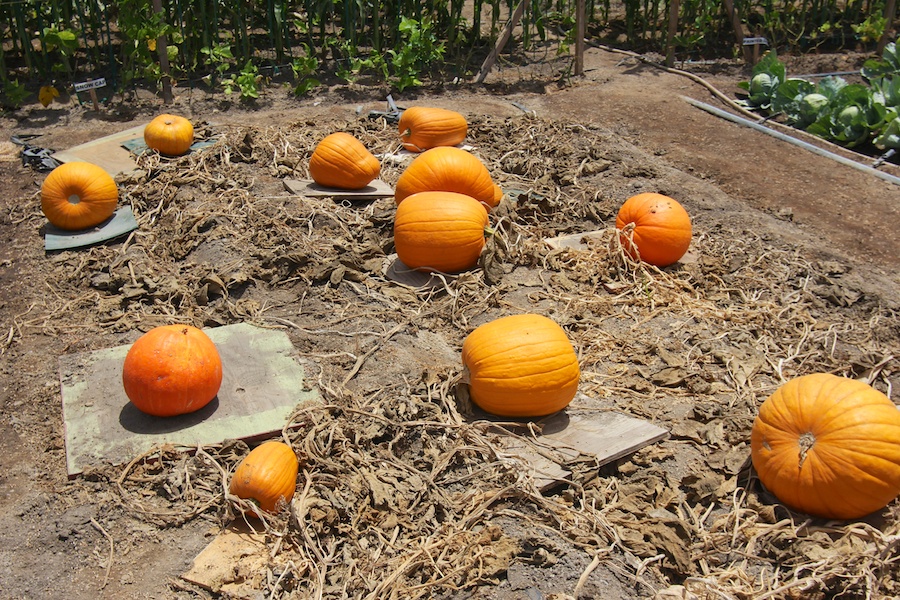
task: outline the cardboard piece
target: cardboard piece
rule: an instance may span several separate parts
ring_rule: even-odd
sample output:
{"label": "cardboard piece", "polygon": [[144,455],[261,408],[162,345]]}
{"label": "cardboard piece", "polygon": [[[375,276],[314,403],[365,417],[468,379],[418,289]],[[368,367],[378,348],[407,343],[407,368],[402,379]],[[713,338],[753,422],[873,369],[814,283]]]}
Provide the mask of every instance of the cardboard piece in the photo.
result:
{"label": "cardboard piece", "polygon": [[216,345],[223,362],[223,381],[217,398],[195,413],[167,418],[152,417],[141,412],[129,402],[122,385],[122,366],[130,344],[97,351],[64,355],[59,360],[68,475],[72,477],[92,465],[125,463],[163,443],[187,447],[220,443],[227,439],[255,439],[280,431],[297,406],[309,402],[322,402],[316,390],[304,389],[304,366],[295,358],[296,352],[285,332],[259,328],[243,323],[204,330]]}
{"label": "cardboard piece", "polygon": [[608,230],[599,230],[573,234],[569,234],[552,238],[546,238],[544,241],[550,248],[556,250],[565,248],[579,250],[588,250],[588,242],[594,242],[601,241],[605,236],[609,235]]}
{"label": "cardboard piece", "polygon": [[394,190],[386,183],[379,179],[375,179],[367,186],[359,190],[347,190],[323,187],[310,180],[283,179],[284,187],[292,194],[310,197],[329,197],[343,199],[349,199],[368,200],[394,196]]}
{"label": "cardboard piece", "polygon": [[240,517],[226,527],[200,554],[196,556],[190,569],[181,575],[182,579],[202,587],[216,594],[221,594],[230,598],[250,598],[258,595],[259,583],[255,580],[265,575],[269,552],[265,542],[265,532],[261,530],[254,532]]}
{"label": "cardboard piece", "polygon": [[102,223],[90,229],[77,231],[68,231],[57,228],[48,222],[45,226],[45,251],[52,251],[78,248],[100,243],[117,238],[132,231],[138,227],[136,220],[130,206],[126,206],[116,210],[112,216]]}

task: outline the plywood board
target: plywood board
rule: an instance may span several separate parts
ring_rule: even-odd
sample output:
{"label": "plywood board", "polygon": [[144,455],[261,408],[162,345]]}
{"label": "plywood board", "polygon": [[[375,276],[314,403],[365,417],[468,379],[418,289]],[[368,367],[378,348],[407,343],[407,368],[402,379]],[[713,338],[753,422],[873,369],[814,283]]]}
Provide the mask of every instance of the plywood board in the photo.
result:
{"label": "plywood board", "polygon": [[379,179],[375,179],[367,186],[359,190],[345,190],[321,186],[313,181],[309,180],[284,179],[283,182],[286,189],[293,194],[310,197],[328,197],[346,199],[368,200],[394,196],[394,190],[386,183]]}
{"label": "plywood board", "polygon": [[[548,489],[568,478],[572,474],[562,465],[583,455],[595,460],[598,467],[633,453],[645,446],[669,437],[668,431],[647,421],[612,411],[566,410],[533,422],[536,429],[541,432],[533,439],[526,440],[510,436],[503,444],[507,452],[520,457],[530,465],[539,489]],[[521,432],[523,437],[530,438],[532,434],[523,425]],[[542,454],[538,447],[544,447],[548,452]]]}
{"label": "plywood board", "polygon": [[304,367],[297,359],[295,350],[285,332],[264,329],[244,323],[205,330],[216,345],[223,362],[223,381],[217,398],[196,413],[166,418],[153,417],[140,412],[129,402],[122,385],[122,366],[130,344],[91,352],[64,355],[59,359],[68,474],[72,477],[91,465],[106,464],[122,464],[159,445],[166,444],[191,447],[220,443],[227,439],[253,439],[280,431],[297,406],[309,402],[322,402],[318,393],[304,387]]}
{"label": "plywood board", "polygon": [[113,176],[123,173],[131,173],[138,169],[134,154],[123,146],[124,143],[137,138],[143,138],[143,130],[147,124],[142,124],[121,132],[100,138],[53,154],[52,157],[63,163],[77,161],[88,162],[100,166]]}
{"label": "plywood board", "polygon": [[392,254],[387,257],[384,274],[386,278],[396,283],[422,291],[444,288],[446,287],[445,281],[454,278],[454,275],[446,274],[436,274],[431,272],[419,271],[410,268],[398,258],[396,254]]}
{"label": "plywood board", "polygon": [[62,230],[48,223],[45,226],[45,250],[50,251],[78,248],[100,243],[114,239],[132,231],[138,226],[131,207],[127,206],[116,210],[110,218],[95,227],[86,230],[76,231],[70,231]]}

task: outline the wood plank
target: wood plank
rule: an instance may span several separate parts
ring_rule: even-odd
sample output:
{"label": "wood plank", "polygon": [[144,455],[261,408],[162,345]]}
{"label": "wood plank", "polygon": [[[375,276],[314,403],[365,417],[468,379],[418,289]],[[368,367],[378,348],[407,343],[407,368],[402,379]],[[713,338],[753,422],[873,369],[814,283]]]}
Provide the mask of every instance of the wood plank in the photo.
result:
{"label": "wood plank", "polygon": [[368,200],[394,196],[394,190],[385,182],[379,179],[374,180],[367,186],[359,190],[345,190],[321,186],[313,181],[309,180],[284,179],[283,184],[291,194],[310,197],[329,197],[341,199],[349,199]]}
{"label": "wood plank", "polygon": [[304,366],[295,358],[296,352],[285,332],[259,328],[245,323],[204,330],[216,345],[223,362],[223,381],[217,398],[195,413],[167,418],[152,417],[141,412],[129,402],[121,383],[122,364],[131,344],[96,351],[63,355],[59,360],[64,430],[68,473],[71,478],[93,464],[122,464],[164,443],[186,448],[219,443],[227,439],[255,439],[280,431],[297,406],[309,402],[322,402],[316,390],[304,390]]}
{"label": "wood plank", "polygon": [[241,599],[258,597],[262,582],[261,578],[265,576],[269,552],[265,542],[265,533],[261,531],[253,532],[242,519],[237,519],[222,531],[194,560],[191,567],[181,578],[217,594],[222,594],[229,598]]}
{"label": "wood plank", "polygon": [[521,19],[523,14],[529,5],[529,0],[520,0],[509,20],[503,30],[494,47],[484,62],[476,78],[476,83],[482,83],[485,79],[499,56],[500,53],[508,41],[512,32]]}
{"label": "wood plank", "polygon": [[137,165],[131,151],[123,147],[123,143],[136,139],[143,139],[143,131],[147,123],[113,134],[62,151],[56,152],[51,156],[63,163],[76,161],[89,162],[105,169],[110,175],[115,176],[121,173],[131,173],[137,170]]}

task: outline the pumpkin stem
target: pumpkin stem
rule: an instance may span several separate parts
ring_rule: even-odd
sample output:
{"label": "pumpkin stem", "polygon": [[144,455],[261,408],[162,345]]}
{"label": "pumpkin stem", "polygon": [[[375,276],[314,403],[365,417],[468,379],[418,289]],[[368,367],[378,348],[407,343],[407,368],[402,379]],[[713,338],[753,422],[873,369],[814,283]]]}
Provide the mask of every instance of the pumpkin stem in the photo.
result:
{"label": "pumpkin stem", "polygon": [[808,432],[801,435],[798,441],[800,448],[798,469],[802,469],[804,463],[808,455],[808,451],[814,446],[816,439],[812,433]]}
{"label": "pumpkin stem", "polygon": [[486,237],[493,237],[497,233],[495,229],[489,226],[484,228],[484,232]]}
{"label": "pumpkin stem", "polygon": [[412,133],[410,128],[407,128],[406,130],[401,133],[401,137],[407,137],[411,136]]}

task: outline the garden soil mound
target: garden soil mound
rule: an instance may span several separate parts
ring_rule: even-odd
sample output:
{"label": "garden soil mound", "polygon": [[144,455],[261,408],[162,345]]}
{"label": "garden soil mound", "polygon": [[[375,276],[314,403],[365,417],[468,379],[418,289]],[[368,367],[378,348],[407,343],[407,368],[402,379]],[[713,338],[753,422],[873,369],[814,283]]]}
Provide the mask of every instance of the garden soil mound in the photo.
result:
{"label": "garden soil mound", "polygon": [[[815,223],[795,224],[781,207],[762,208],[742,199],[743,173],[723,189],[711,176],[678,167],[690,150],[675,144],[659,153],[660,131],[641,139],[614,119],[583,120],[572,111],[522,111],[505,100],[545,107],[566,91],[538,94],[506,87],[467,112],[459,94],[415,98],[408,103],[457,108],[469,118],[468,143],[506,193],[491,217],[493,232],[478,268],[419,290],[386,277],[392,258],[393,198],[356,201],[290,195],[283,178],[307,179],[309,157],[318,140],[335,131],[350,132],[381,157],[400,149],[395,125],[382,116],[331,102],[259,113],[206,111],[194,119],[198,136],[217,142],[181,158],[138,157],[139,172],[118,177],[123,203],[132,206],[140,227],[122,240],[77,250],[44,253],[37,188],[43,176],[8,159],[0,164],[7,185],[2,222],[3,397],[0,487],[4,543],[0,551],[1,598],[208,598],[238,582],[261,598],[886,598],[900,596],[898,502],[861,521],[827,522],[789,511],[761,487],[749,462],[749,433],[760,403],[787,379],[810,372],[831,372],[862,379],[891,395],[897,387],[900,344],[896,272],[890,262],[871,263],[878,250],[843,253]],[[176,321],[212,328],[242,322],[287,332],[323,402],[298,408],[282,431],[302,461],[293,504],[265,522],[250,521],[267,539],[264,567],[248,570],[238,565],[207,590],[179,578],[194,558],[242,509],[226,498],[228,476],[250,448],[242,441],[189,449],[166,447],[67,479],[57,364],[59,355],[128,344],[149,328]],[[557,456],[520,425],[479,418],[467,398],[459,351],[467,332],[496,317],[523,312],[546,314],[564,327],[578,353],[582,370],[580,393],[568,411],[615,410],[667,428],[670,437],[602,467],[590,456]],[[647,190],[675,197],[692,215],[694,234],[689,254],[664,271],[629,260],[614,234],[615,214],[624,199]],[[542,491],[520,458],[505,451],[501,439],[511,436],[563,463],[572,479]],[[550,249],[547,237],[597,231],[582,249]],[[381,178],[395,184],[404,164],[383,157]],[[82,131],[126,126],[93,121],[68,108]],[[618,58],[599,57],[593,68],[615,74]],[[755,199],[774,205],[785,178]],[[29,123],[62,141],[60,124]],[[887,194],[898,191],[886,182],[866,182]],[[14,128],[40,117],[37,109]],[[689,84],[671,77],[672,89]]]}

